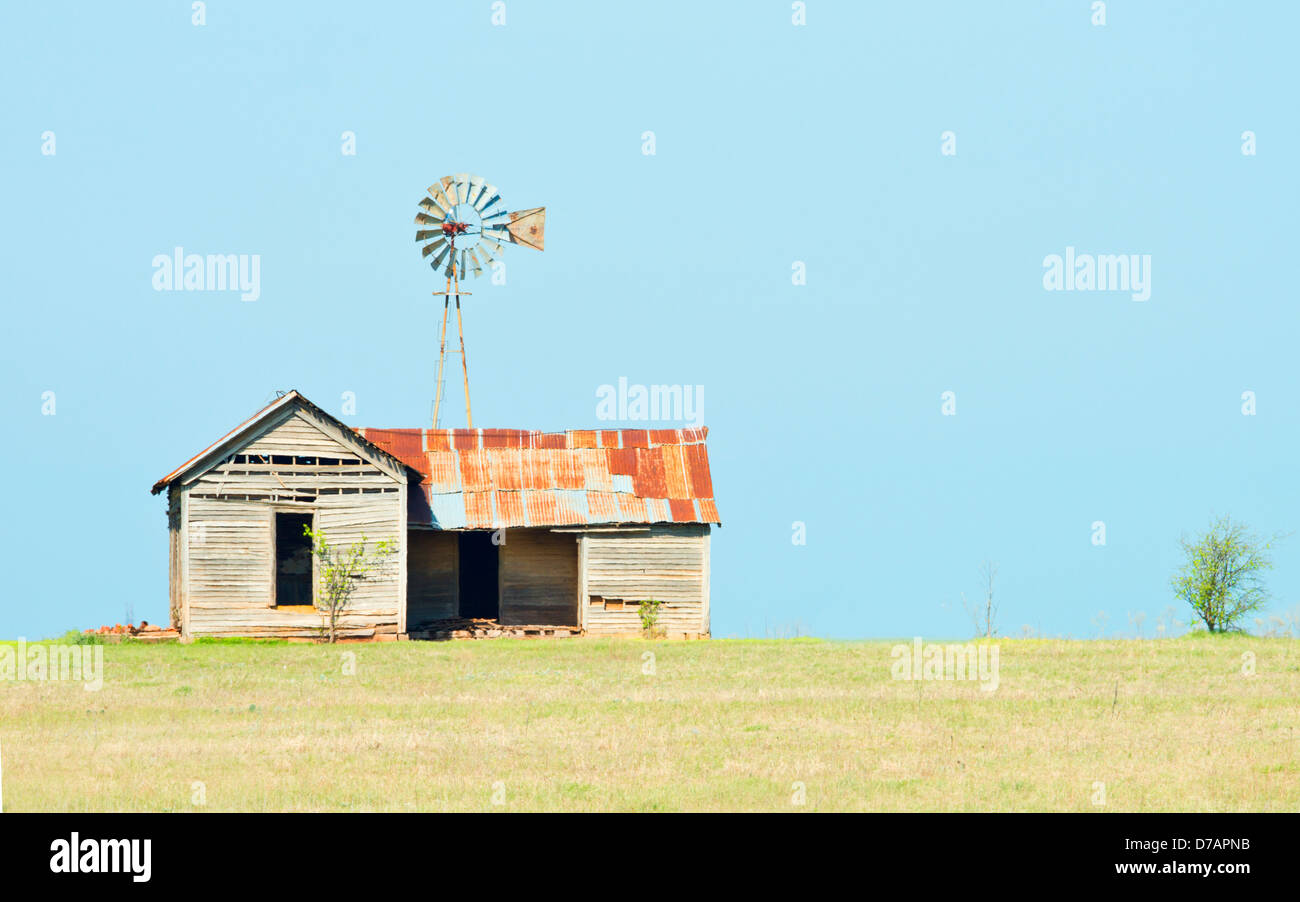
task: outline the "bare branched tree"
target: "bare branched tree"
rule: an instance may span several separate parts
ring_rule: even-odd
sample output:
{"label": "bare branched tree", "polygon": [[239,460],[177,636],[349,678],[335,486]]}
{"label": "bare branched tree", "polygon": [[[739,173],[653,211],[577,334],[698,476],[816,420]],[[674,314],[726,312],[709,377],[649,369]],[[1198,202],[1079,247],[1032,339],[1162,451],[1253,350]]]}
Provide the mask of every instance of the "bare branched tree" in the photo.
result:
{"label": "bare branched tree", "polygon": [[977,635],[989,638],[996,636],[996,623],[997,607],[994,601],[994,588],[998,569],[996,563],[986,559],[979,568],[981,579],[985,586],[985,598],[982,605],[977,604],[973,605],[966,599],[965,592],[961,594],[963,607],[972,619]]}

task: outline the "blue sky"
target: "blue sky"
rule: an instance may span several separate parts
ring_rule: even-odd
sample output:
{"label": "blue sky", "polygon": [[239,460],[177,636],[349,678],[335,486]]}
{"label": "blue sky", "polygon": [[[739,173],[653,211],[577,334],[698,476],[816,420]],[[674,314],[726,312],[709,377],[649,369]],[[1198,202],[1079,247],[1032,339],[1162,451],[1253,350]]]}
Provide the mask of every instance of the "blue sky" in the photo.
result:
{"label": "blue sky", "polygon": [[[167,619],[165,501],[148,493],[154,480],[290,387],[338,415],[344,391],[356,393],[355,426],[423,425],[430,413],[437,354],[435,280],[411,241],[416,200],[437,177],[468,170],[497,183],[511,208],[548,207],[547,250],[508,249],[507,285],[472,284],[465,322],[476,425],[554,429],[598,426],[596,390],[625,376],[632,383],[702,386],[721,527],[712,543],[714,635],[957,636],[971,631],[959,598],[978,594],[980,561],[997,561],[1001,631],[1083,636],[1129,629],[1129,613],[1145,612],[1147,636],[1168,605],[1179,536],[1226,512],[1267,533],[1300,530],[1295,454],[1299,433],[1294,234],[1298,6],[1288,3],[1108,2],[1104,27],[1091,24],[1091,2],[953,3],[809,2],[802,27],[787,2],[609,4],[506,0],[506,24],[492,25],[492,2],[387,4],[212,2],[198,27],[187,3],[8,5],[0,25],[0,170],[5,174],[3,410],[7,573],[0,636],[42,636],[125,618]],[[179,246],[192,253],[260,255],[261,294],[153,291],[152,259]],[[1126,292],[1045,291],[1043,259],[1076,253],[1151,255],[1151,299],[1135,303]],[[1300,605],[1300,534],[1280,546],[1271,580],[1278,613]],[[450,379],[447,411],[461,421],[459,384]],[[1255,392],[1256,415],[1242,415],[1242,392]],[[342,132],[355,132],[356,155],[342,154]],[[941,154],[943,132],[956,134],[956,155]],[[806,285],[791,284],[794,261],[806,265]],[[1241,153],[1246,130],[1256,134],[1256,155]],[[806,524],[806,545],[792,543],[794,521]],[[956,393],[956,415],[941,413],[946,391]]]}

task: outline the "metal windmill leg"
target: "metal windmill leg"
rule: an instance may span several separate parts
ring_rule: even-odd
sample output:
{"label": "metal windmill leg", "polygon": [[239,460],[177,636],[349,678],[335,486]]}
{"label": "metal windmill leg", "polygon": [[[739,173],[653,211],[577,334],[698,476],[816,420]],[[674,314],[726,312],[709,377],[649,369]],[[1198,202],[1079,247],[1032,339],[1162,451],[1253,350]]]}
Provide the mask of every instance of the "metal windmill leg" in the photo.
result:
{"label": "metal windmill leg", "polygon": [[458,329],[460,340],[460,351],[462,359],[467,420],[467,428],[473,428],[469,389],[467,362],[464,342],[460,298],[457,294],[456,303]]}
{"label": "metal windmill leg", "polygon": [[443,385],[443,369],[445,358],[445,342],[447,322],[449,313],[450,295],[450,279],[448,279],[448,290],[444,295],[444,313],[442,321],[438,370],[433,428],[437,429],[439,425],[440,403]]}

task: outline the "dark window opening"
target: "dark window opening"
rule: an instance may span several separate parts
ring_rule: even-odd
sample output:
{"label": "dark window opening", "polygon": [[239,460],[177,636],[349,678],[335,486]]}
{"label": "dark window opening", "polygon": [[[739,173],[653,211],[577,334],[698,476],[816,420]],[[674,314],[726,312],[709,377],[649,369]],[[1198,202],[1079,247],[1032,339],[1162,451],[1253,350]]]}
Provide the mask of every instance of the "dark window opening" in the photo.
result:
{"label": "dark window opening", "polygon": [[492,540],[492,533],[488,531],[459,533],[459,582],[460,616],[467,618],[497,619],[499,615],[498,574],[498,547]]}
{"label": "dark window opening", "polygon": [[305,533],[305,528],[312,523],[312,514],[284,513],[276,512],[275,517],[275,605],[281,606],[311,605],[313,601],[312,594],[312,566],[311,539]]}

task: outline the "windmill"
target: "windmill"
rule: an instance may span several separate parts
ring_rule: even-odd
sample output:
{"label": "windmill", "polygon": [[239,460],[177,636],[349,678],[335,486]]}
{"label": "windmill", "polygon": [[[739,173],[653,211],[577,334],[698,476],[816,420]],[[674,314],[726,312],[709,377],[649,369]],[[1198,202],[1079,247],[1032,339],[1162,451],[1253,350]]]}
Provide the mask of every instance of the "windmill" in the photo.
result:
{"label": "windmill", "polygon": [[427,189],[427,196],[418,201],[422,211],[415,216],[416,242],[422,245],[421,253],[435,272],[442,270],[447,278],[445,290],[432,292],[444,298],[433,428],[438,428],[446,348],[446,332],[451,300],[454,296],[464,378],[467,426],[472,428],[472,421],[460,297],[471,295],[459,289],[460,278],[471,270],[476,278],[500,259],[506,243],[520,244],[540,251],[544,249],[545,207],[509,212],[496,187],[478,176],[462,173],[443,178]]}

